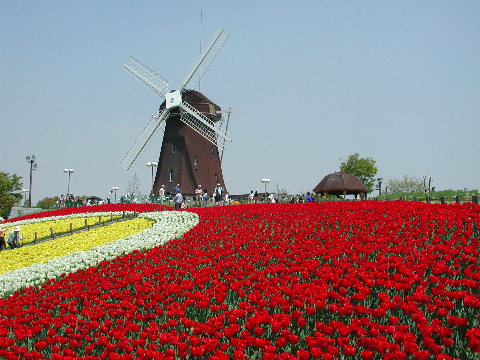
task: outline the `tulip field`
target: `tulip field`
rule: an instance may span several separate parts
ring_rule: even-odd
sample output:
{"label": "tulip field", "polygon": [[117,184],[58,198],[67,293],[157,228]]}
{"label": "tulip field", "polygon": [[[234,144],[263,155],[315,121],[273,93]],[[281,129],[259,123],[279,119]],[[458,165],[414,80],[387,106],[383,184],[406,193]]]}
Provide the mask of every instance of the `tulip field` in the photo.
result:
{"label": "tulip field", "polygon": [[99,236],[88,236],[79,241],[67,236],[50,248],[70,249],[55,256],[35,256],[15,268],[6,268],[7,258],[22,260],[24,248],[0,252],[0,359],[348,359],[375,360],[480,359],[480,207],[475,204],[432,204],[398,201],[353,201],[316,203],[232,205],[175,211],[161,205],[139,204],[103,205],[59,210],[9,220],[3,227],[45,225],[67,219],[120,216],[135,211],[139,217],[103,227]]}

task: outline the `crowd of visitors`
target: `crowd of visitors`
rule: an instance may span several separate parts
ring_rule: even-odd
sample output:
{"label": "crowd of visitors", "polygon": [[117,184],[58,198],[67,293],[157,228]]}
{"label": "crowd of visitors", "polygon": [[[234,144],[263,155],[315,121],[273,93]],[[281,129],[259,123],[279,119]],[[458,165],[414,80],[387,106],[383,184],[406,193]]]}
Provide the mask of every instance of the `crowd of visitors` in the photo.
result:
{"label": "crowd of visitors", "polygon": [[205,207],[211,205],[225,205],[230,203],[229,195],[224,190],[220,183],[217,184],[212,193],[210,194],[207,188],[203,188],[200,183],[193,191],[193,198],[190,199],[177,183],[173,188],[171,193],[167,192],[164,185],[162,185],[157,195],[150,195],[150,200],[154,200],[151,202],[158,202],[163,204],[169,195],[176,209],[182,209],[190,207]]}
{"label": "crowd of visitors", "polygon": [[96,205],[106,203],[110,203],[110,198],[108,195],[106,200],[94,196],[90,197],[78,196],[74,196],[73,193],[68,193],[65,195],[61,194],[59,198],[55,204],[55,208],[68,208],[72,207],[85,206]]}
{"label": "crowd of visitors", "polygon": [[[211,193],[200,184],[190,192],[186,192],[182,190],[179,184],[174,185],[171,191],[167,191],[165,185],[162,185],[156,194],[151,194],[148,196],[143,196],[133,192],[128,192],[119,199],[119,203],[146,203],[173,204],[176,209],[182,209],[190,207],[204,207],[214,205],[229,205],[232,201],[228,194],[219,182],[215,187]],[[288,202],[292,203],[307,202],[312,202],[316,200],[309,191],[306,195],[289,196],[285,195],[277,196],[273,194],[260,194],[256,191],[251,190],[248,196],[248,203],[265,203]],[[71,193],[66,196],[61,195],[59,200],[56,204],[57,208],[94,205],[108,203],[112,203],[112,191],[110,191],[105,199],[94,197],[84,199],[76,198]],[[236,199],[239,199],[237,195]]]}

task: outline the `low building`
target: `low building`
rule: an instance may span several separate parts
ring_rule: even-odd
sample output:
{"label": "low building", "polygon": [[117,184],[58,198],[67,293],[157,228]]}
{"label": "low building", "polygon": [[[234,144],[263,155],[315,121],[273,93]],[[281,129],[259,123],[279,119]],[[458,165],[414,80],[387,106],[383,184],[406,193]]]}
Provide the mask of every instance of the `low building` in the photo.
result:
{"label": "low building", "polygon": [[368,193],[368,189],[358,177],[351,174],[341,172],[337,172],[326,175],[320,182],[312,191],[322,196],[331,195],[354,195],[355,197],[360,194],[360,198],[365,198],[367,193]]}

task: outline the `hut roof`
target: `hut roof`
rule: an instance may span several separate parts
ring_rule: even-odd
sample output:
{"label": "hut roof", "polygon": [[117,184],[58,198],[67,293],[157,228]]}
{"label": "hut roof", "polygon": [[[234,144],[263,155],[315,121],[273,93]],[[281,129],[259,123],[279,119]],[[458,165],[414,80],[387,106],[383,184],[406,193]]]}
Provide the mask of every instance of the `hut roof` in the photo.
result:
{"label": "hut roof", "polygon": [[337,172],[326,175],[320,182],[313,190],[316,193],[332,194],[336,195],[365,193],[368,192],[368,189],[359,178],[351,174],[340,172]]}

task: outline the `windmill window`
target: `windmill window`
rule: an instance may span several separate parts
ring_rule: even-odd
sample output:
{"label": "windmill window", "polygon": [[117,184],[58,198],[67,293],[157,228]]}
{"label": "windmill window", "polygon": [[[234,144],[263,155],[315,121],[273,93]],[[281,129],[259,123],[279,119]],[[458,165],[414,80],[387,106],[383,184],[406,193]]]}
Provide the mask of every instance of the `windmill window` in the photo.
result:
{"label": "windmill window", "polygon": [[173,180],[173,169],[171,169],[169,173],[169,178],[168,182],[172,182]]}
{"label": "windmill window", "polygon": [[194,158],[194,166],[198,166],[198,158],[196,155]]}
{"label": "windmill window", "polygon": [[215,180],[215,182],[218,183],[218,177],[217,173],[214,174]]}
{"label": "windmill window", "polygon": [[215,154],[215,150],[213,145],[212,144],[211,149],[212,155],[214,155]]}
{"label": "windmill window", "polygon": [[172,144],[172,153],[175,153],[176,151],[176,144]]}

